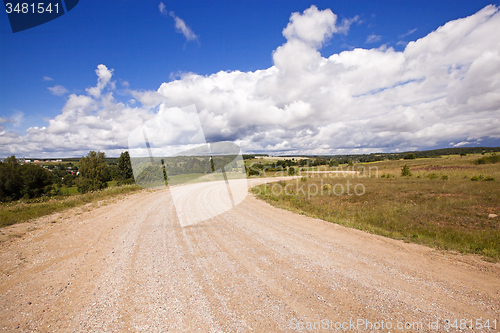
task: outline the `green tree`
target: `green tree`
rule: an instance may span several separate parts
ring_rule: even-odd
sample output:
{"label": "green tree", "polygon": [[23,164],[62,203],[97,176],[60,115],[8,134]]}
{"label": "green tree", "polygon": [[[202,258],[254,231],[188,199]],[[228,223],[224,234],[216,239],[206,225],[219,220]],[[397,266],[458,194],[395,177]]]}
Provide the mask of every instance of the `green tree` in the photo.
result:
{"label": "green tree", "polygon": [[121,153],[118,162],[118,174],[119,180],[124,180],[133,178],[133,173],[130,156],[128,151],[126,151]]}
{"label": "green tree", "polygon": [[24,164],[25,165],[20,165],[14,155],[6,159],[6,163],[0,163],[0,201],[8,201],[17,200],[23,198],[31,198],[38,197],[48,192],[51,190],[52,178],[50,172],[40,166]]}
{"label": "green tree", "polygon": [[22,196],[23,182],[23,178],[17,160],[14,155],[5,160],[5,163],[0,163],[0,201],[10,201],[20,199]]}
{"label": "green tree", "polygon": [[288,170],[288,175],[290,176],[294,176],[296,172],[295,173],[295,169],[294,167],[290,167]]}
{"label": "green tree", "polygon": [[411,176],[412,174],[408,166],[407,165],[406,163],[402,168],[401,171],[401,176],[404,177]]}
{"label": "green tree", "polygon": [[25,198],[32,198],[42,196],[42,195],[51,191],[52,178],[50,172],[46,170],[46,169],[36,165],[21,165],[21,171],[23,178],[23,189],[22,193]]}
{"label": "green tree", "polygon": [[329,166],[331,167],[335,167],[339,166],[339,164],[335,159],[331,159],[329,162]]}
{"label": "green tree", "polygon": [[409,153],[405,155],[404,158],[405,159],[416,159],[416,157],[414,153]]}
{"label": "green tree", "polygon": [[108,167],[105,161],[105,152],[100,152],[90,151],[86,157],[82,157],[79,162],[80,165],[79,170],[79,178],[77,182],[78,191],[82,193],[99,190],[103,189],[107,187],[107,183],[110,179],[110,175]]}
{"label": "green tree", "polygon": [[5,164],[6,163],[13,165],[19,165],[19,163],[16,157],[14,156],[16,155],[13,155],[9,157],[5,160]]}

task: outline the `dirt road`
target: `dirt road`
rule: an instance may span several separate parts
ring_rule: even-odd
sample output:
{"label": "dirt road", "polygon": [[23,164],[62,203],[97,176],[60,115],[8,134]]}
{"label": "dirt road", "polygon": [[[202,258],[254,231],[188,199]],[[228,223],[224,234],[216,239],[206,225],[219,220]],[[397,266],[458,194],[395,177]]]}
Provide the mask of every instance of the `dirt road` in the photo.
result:
{"label": "dirt road", "polygon": [[[500,265],[487,263],[473,257],[445,254],[423,247],[368,234],[274,208],[250,195],[235,208],[197,224],[181,227],[169,190],[138,192],[103,205],[78,208],[27,223],[3,229],[4,234],[23,234],[19,237],[4,235],[0,248],[0,330],[14,332],[250,332],[306,331],[309,326],[332,331],[393,331],[445,332],[446,318],[466,328],[461,331],[490,332],[500,330]],[[207,200],[215,195],[202,189],[196,194],[185,195],[185,200]],[[497,329],[478,329],[478,324],[489,322],[491,327],[496,319]]]}

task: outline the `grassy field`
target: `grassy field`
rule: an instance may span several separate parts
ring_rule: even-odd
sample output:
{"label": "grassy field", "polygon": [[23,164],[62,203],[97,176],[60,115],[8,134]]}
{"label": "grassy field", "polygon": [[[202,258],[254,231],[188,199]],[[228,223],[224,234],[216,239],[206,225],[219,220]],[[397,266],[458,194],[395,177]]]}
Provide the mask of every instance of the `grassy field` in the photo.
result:
{"label": "grassy field", "polygon": [[[471,156],[445,156],[438,158],[390,161],[353,165],[356,171],[365,169],[365,173],[338,175],[332,178],[332,174],[308,175],[293,181],[258,186],[252,189],[257,196],[276,206],[346,226],[393,238],[426,245],[436,248],[483,255],[487,260],[500,261],[500,217],[489,218],[490,214],[500,214],[500,163],[476,165],[472,162],[482,155]],[[406,163],[412,176],[401,176],[402,168]]]}
{"label": "grassy field", "polygon": [[277,157],[279,156],[273,157],[275,156],[269,157],[260,156],[253,159],[248,159],[244,161],[247,166],[256,163],[266,164],[275,163],[278,161],[283,160],[290,160],[295,159],[293,160],[298,161],[303,159],[307,159],[307,157]]}
{"label": "grassy field", "polygon": [[182,174],[180,175],[170,176],[168,182],[170,186],[176,185],[179,184],[189,183],[191,181],[198,179],[200,176],[200,174]]}
{"label": "grassy field", "polygon": [[[68,196],[73,195],[77,195],[79,194],[78,189],[79,188],[75,185],[68,187],[64,185],[61,188],[61,190],[62,194]],[[110,181],[106,183],[108,187],[113,187],[117,185],[118,181]]]}
{"label": "grassy field", "polygon": [[[19,201],[8,203],[4,203],[0,204],[0,227],[4,227],[10,225],[23,222],[70,208],[83,205],[92,202],[109,198],[118,195],[142,189],[135,185],[125,185],[123,186],[113,186],[101,191],[92,192],[84,194],[78,194],[67,196],[53,197],[51,198],[45,197],[34,199],[27,201]],[[71,191],[73,188],[69,188]]]}

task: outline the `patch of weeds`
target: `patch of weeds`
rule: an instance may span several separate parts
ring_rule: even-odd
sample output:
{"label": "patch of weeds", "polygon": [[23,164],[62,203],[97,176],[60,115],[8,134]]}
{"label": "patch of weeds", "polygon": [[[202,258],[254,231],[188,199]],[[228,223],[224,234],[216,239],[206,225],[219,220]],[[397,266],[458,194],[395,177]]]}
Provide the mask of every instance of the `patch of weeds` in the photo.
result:
{"label": "patch of weeds", "polygon": [[431,173],[427,175],[427,178],[431,179],[431,180],[439,178],[439,175],[435,173]]}
{"label": "patch of weeds", "polygon": [[479,175],[478,176],[474,176],[469,179],[472,181],[477,181],[481,180],[486,181],[494,181],[495,179],[495,178],[491,176],[487,176]]}

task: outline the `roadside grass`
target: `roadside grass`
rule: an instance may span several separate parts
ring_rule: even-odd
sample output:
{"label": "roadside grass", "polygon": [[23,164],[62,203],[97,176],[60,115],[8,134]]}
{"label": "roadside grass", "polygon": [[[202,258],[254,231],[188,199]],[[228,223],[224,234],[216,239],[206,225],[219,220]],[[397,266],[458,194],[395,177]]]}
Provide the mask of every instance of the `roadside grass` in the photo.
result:
{"label": "roadside grass", "polygon": [[[79,188],[75,185],[69,187],[64,185],[60,188],[60,189],[63,195],[67,195],[65,196],[72,195],[77,195],[79,194],[78,189]],[[117,186],[118,181],[108,181],[107,184],[108,188],[112,187]]]}
{"label": "roadside grass", "polygon": [[40,198],[0,204],[0,228],[10,225],[23,222],[34,219],[73,207],[81,206],[92,202],[110,198],[117,195],[136,191],[142,189],[138,186],[134,185],[123,185],[110,187],[100,191],[91,192],[83,194],[79,194],[68,196],[44,197]]}
{"label": "roadside grass", "polygon": [[194,174],[182,174],[173,176],[169,176],[168,181],[168,183],[170,186],[180,184],[188,183],[197,179],[202,176],[200,174],[196,174],[192,173]]}
{"label": "roadside grass", "polygon": [[[488,164],[472,164],[478,155],[465,157],[453,156],[438,158],[376,162],[369,165],[378,167],[378,173],[372,169],[371,176],[367,172],[359,175],[348,174],[335,176],[329,175],[311,175],[287,182],[261,185],[253,188],[252,192],[273,205],[302,214],[388,237],[425,245],[440,249],[458,251],[462,253],[483,255],[487,261],[500,261],[500,217],[488,218],[489,214],[500,214],[500,165]],[[413,176],[405,177],[401,176],[401,169],[406,163]],[[368,164],[356,164],[353,170],[361,170],[364,166],[368,171]],[[287,193],[278,191],[286,185]]]}
{"label": "roadside grass", "polygon": [[64,186],[61,187],[61,192],[65,195],[77,195],[79,193],[78,190],[77,186],[72,186],[70,187]]}
{"label": "roadside grass", "polygon": [[112,181],[108,181],[107,184],[108,187],[112,187],[117,185],[118,181],[114,180]]}

